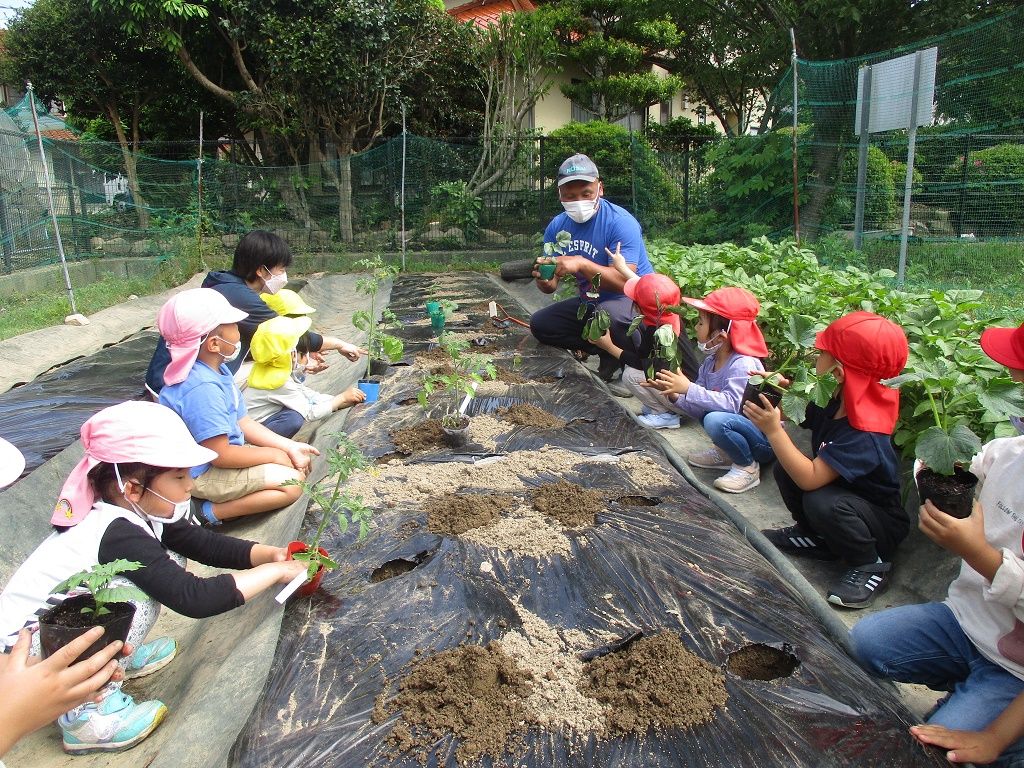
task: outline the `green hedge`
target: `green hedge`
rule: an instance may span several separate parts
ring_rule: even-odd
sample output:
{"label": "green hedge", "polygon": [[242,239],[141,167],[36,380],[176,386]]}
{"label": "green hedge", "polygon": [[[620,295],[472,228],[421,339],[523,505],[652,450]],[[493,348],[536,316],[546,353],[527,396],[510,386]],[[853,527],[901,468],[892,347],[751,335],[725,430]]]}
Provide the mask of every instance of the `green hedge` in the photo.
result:
{"label": "green hedge", "polygon": [[963,205],[958,201],[962,198],[959,192],[964,170],[962,156],[946,169],[942,180],[953,188],[952,198],[948,202],[961,232],[984,236],[1004,236],[1024,233],[1024,144],[1004,143],[969,154],[966,174],[967,188],[962,197]]}

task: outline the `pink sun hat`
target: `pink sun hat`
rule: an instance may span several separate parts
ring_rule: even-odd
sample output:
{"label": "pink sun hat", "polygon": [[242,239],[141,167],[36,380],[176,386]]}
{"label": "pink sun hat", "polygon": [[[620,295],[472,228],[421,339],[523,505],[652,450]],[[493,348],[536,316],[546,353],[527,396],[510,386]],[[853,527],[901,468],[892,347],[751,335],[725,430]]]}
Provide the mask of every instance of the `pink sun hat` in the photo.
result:
{"label": "pink sun hat", "polygon": [[0,437],[0,488],[9,485],[19,478],[25,467],[25,460],[23,454],[12,444]]}
{"label": "pink sun hat", "polygon": [[220,325],[236,323],[248,317],[248,313],[233,307],[220,292],[208,288],[198,288],[183,291],[173,296],[160,309],[157,319],[157,326],[166,344],[171,360],[164,372],[165,385],[178,384],[186,379],[197,357],[203,338]]}
{"label": "pink sun hat", "polygon": [[100,463],[123,463],[136,462],[158,467],[175,468],[189,468],[210,462],[217,457],[217,453],[196,443],[182,419],[171,409],[157,403],[141,401],[128,401],[101,410],[82,425],[81,440],[85,454],[63,485],[51,519],[53,526],[69,527],[81,522],[88,514],[97,498],[87,474]]}

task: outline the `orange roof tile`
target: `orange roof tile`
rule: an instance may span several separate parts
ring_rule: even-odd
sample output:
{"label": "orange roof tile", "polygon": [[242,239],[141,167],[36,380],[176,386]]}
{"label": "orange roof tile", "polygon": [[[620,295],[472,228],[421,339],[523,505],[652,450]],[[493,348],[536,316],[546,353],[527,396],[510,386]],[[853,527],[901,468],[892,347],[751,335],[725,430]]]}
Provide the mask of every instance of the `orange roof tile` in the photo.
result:
{"label": "orange roof tile", "polygon": [[504,13],[529,12],[536,10],[535,4],[530,0],[471,0],[465,4],[449,9],[448,13],[461,22],[472,22],[477,26],[486,28],[497,21]]}
{"label": "orange roof tile", "polygon": [[77,141],[79,136],[69,129],[54,129],[52,130],[44,130],[40,131],[41,135],[46,138],[54,140],[67,141]]}

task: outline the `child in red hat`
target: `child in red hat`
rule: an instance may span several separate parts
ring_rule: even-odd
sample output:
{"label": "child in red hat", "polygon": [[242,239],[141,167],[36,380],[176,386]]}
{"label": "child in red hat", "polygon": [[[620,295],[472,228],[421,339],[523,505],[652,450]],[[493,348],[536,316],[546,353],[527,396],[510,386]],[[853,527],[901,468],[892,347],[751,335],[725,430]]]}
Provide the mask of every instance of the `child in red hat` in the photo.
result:
{"label": "child in red hat", "polygon": [[761,358],[769,353],[755,319],[761,306],[753,294],[741,287],[725,287],[713,291],[702,299],[684,297],[682,301],[699,310],[696,330],[699,350],[707,354],[695,377],[661,370],[650,384],[673,413],[686,415],[699,421],[711,439],[712,447],[686,457],[690,464],[697,467],[729,470],[712,484],[721,491],[740,494],[760,484],[760,465],[773,457],[772,449],[763,433],[745,416],[738,412],[750,372],[764,370]]}
{"label": "child in red hat", "polygon": [[[944,747],[951,761],[1017,766],[1024,765],[1024,566],[1024,485],[1019,481],[1024,473],[1024,436],[991,440],[972,461],[970,469],[979,479],[973,513],[965,520],[948,516],[927,499],[920,509],[919,528],[931,541],[963,558],[961,569],[942,603],[907,605],[880,612],[860,621],[851,632],[855,653],[862,666],[877,676],[904,682],[919,683],[950,692],[927,717],[927,725],[910,728],[913,736],[923,743]],[[1024,381],[1024,326],[1017,328],[988,328],[981,337],[981,347],[988,356],[1007,367],[1014,381]]]}
{"label": "child in red hat", "polygon": [[774,473],[783,500],[796,525],[762,532],[777,548],[788,554],[826,560],[843,559],[849,570],[829,591],[828,601],[848,608],[866,608],[890,583],[894,550],[907,534],[910,525],[900,495],[899,464],[891,439],[899,412],[899,392],[881,384],[880,380],[898,375],[908,361],[908,342],[900,326],[869,312],[853,312],[833,322],[817,336],[815,345],[819,352],[816,369],[819,376],[831,372],[840,384],[835,396],[825,408],[809,404],[802,426],[811,430],[812,458],[806,457],[794,444],[781,425],[781,412],[762,397],[762,408],[748,402],[743,411],[767,436],[779,461]]}

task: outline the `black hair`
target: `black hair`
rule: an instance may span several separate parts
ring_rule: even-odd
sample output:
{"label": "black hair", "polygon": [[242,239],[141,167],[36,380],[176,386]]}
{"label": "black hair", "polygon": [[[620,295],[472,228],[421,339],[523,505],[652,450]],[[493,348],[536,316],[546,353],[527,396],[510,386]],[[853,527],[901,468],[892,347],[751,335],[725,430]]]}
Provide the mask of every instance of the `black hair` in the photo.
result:
{"label": "black hair", "polygon": [[[104,502],[112,504],[120,490],[117,484],[117,478],[113,463],[100,463],[91,469],[88,474],[89,481],[95,491]],[[135,480],[140,483],[144,489],[148,489],[152,481],[158,476],[176,468],[158,467],[138,462],[118,462],[117,466],[121,479],[125,482],[130,479]]]}
{"label": "black hair", "polygon": [[297,342],[296,349],[299,354],[304,355],[308,355],[312,350],[309,332],[307,331],[300,336]]}
{"label": "black hair", "polygon": [[721,332],[727,332],[730,324],[730,320],[716,313],[705,310],[702,310],[707,314],[708,318],[709,336]]}
{"label": "black hair", "polygon": [[292,254],[288,245],[281,237],[265,230],[253,230],[241,238],[235,249],[231,272],[247,281],[257,280],[259,268],[265,267],[269,270],[282,266],[287,268],[292,262]]}

